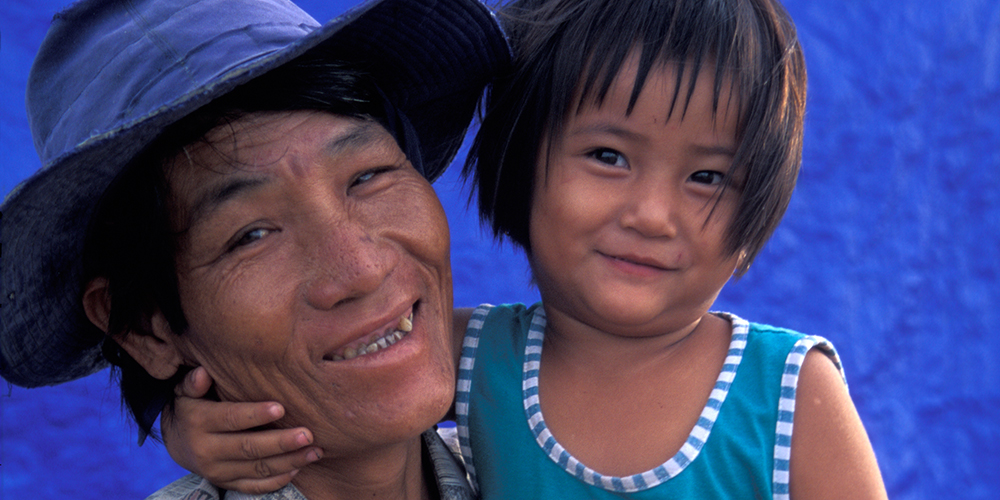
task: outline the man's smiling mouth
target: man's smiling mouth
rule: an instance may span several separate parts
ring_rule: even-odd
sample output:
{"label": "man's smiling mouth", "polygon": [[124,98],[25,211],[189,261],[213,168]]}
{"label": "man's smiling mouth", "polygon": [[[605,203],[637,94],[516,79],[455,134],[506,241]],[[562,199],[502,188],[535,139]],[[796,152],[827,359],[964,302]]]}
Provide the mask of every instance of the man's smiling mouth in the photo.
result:
{"label": "man's smiling mouth", "polygon": [[395,327],[391,327],[381,334],[375,334],[367,339],[361,340],[344,347],[333,354],[323,357],[327,360],[338,361],[344,361],[352,359],[379,351],[395,344],[407,335],[413,328],[412,321],[413,315],[412,310],[408,316],[401,317],[398,323]]}

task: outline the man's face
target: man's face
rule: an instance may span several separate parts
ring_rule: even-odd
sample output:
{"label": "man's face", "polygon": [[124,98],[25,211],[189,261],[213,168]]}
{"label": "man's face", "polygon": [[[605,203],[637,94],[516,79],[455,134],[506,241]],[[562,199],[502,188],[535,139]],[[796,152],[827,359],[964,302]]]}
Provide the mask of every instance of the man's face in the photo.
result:
{"label": "man's face", "polygon": [[187,147],[168,170],[174,227],[180,232],[177,262],[180,299],[190,327],[177,338],[185,364],[204,366],[215,380],[220,398],[232,401],[278,400],[287,410],[281,426],[309,426],[327,458],[413,437],[442,418],[452,401],[455,375],[450,335],[452,303],[448,229],[444,213],[430,184],[411,166],[391,135],[375,122],[317,112],[256,113],[211,131],[205,142]]}

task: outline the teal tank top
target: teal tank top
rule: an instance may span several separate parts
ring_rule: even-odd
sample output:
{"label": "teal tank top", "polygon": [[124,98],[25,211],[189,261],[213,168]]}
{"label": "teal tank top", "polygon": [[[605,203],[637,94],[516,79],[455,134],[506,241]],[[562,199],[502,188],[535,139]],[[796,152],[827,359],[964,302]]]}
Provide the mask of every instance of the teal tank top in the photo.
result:
{"label": "teal tank top", "polygon": [[734,325],[728,356],[701,416],[682,449],[665,463],[649,471],[621,477],[602,476],[570,455],[547,429],[538,401],[537,380],[545,323],[545,312],[539,303],[529,307],[517,304],[478,307],[468,324],[459,369],[456,404],[459,441],[466,465],[484,500],[601,498],[670,499],[770,498],[788,500],[788,469],[797,376],[806,352],[815,346],[824,349],[840,370],[841,365],[831,344],[823,338],[748,322],[730,314],[716,313]]}

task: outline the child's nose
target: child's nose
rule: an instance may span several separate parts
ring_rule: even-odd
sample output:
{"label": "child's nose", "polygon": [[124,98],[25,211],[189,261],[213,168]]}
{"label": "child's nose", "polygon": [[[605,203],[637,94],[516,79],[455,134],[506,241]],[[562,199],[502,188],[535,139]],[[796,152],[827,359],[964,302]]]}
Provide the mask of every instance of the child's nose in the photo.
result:
{"label": "child's nose", "polygon": [[361,222],[352,220],[342,220],[334,223],[324,230],[317,233],[316,237],[308,245],[313,247],[307,254],[310,261],[307,265],[311,277],[306,284],[306,300],[311,307],[327,310],[346,302],[360,298],[377,290],[398,263],[399,257],[393,246],[383,241]]}
{"label": "child's nose", "polygon": [[644,236],[652,238],[659,237],[674,237],[677,233],[677,227],[676,223],[678,194],[662,183],[650,182],[641,179],[635,183],[626,202],[626,206],[621,218],[621,223],[623,227],[634,230]]}

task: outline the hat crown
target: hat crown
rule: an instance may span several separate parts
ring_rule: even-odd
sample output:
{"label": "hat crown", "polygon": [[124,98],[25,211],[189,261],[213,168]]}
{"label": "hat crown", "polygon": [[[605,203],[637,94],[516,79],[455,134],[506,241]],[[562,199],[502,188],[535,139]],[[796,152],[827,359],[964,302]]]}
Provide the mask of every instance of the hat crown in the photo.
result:
{"label": "hat crown", "polygon": [[[28,114],[36,149],[44,167],[87,143],[105,138],[190,96],[194,92],[210,90],[212,81],[268,54],[277,52],[319,26],[315,20],[292,3],[284,0],[84,0],[56,15],[31,69],[27,94]],[[221,10],[232,15],[217,16]]]}

